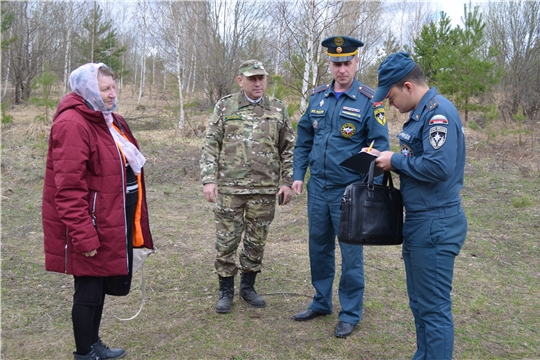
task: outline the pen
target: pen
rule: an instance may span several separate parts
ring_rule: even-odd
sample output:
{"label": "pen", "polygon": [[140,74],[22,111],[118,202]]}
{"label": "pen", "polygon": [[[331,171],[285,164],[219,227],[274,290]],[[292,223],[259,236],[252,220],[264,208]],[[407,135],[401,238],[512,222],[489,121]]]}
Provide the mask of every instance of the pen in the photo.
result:
{"label": "pen", "polygon": [[374,144],[374,140],[373,140],[370,145],[367,151],[367,152],[371,152],[372,148]]}

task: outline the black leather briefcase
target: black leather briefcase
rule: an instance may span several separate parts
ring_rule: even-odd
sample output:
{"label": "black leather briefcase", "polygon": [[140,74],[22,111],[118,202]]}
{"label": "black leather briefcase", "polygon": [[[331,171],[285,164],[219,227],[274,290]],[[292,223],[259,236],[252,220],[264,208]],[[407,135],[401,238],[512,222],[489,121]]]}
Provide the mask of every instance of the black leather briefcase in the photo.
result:
{"label": "black leather briefcase", "polygon": [[390,172],[383,172],[383,184],[374,184],[374,178],[375,160],[370,165],[370,169],[363,182],[350,184],[345,191],[341,203],[340,227],[338,237],[339,242],[358,245],[398,245],[403,243],[402,231],[403,223],[403,204],[400,189],[394,188]]}

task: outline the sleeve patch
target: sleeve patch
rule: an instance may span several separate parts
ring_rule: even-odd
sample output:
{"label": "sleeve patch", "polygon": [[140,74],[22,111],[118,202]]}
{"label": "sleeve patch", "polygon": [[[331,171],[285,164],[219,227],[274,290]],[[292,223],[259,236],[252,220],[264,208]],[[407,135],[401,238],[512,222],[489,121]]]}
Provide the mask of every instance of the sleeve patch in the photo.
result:
{"label": "sleeve patch", "polygon": [[447,118],[443,115],[436,115],[432,117],[429,122],[429,125],[447,125],[448,123],[448,122]]}
{"label": "sleeve patch", "polygon": [[385,110],[384,107],[381,106],[374,109],[374,116],[377,121],[380,125],[385,126],[386,124]]}
{"label": "sleeve patch", "polygon": [[447,134],[447,128],[442,126],[436,126],[432,128],[430,128],[429,140],[432,147],[436,150],[440,149],[444,144],[446,140]]}

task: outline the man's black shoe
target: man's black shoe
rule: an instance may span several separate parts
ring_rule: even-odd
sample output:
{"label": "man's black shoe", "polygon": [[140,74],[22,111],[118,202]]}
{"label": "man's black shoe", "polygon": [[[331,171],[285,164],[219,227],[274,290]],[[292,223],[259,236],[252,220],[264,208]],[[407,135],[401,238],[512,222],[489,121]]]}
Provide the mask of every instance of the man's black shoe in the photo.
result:
{"label": "man's black shoe", "polygon": [[355,326],[355,325],[346,322],[340,321],[339,322],[335,329],[334,335],[339,338],[345,338],[349,336],[352,332]]}
{"label": "man's black shoe", "polygon": [[321,313],[310,310],[312,309],[308,309],[306,310],[301,312],[294,315],[293,319],[297,321],[308,321],[320,316],[325,316],[326,314]]}

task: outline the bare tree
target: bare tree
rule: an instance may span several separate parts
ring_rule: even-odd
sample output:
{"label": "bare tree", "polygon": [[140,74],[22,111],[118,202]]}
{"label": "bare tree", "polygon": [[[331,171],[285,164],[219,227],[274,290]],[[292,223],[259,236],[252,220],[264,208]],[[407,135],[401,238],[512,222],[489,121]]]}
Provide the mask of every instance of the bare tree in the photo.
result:
{"label": "bare tree", "polygon": [[73,40],[74,28],[75,28],[81,25],[81,20],[85,15],[86,13],[84,4],[76,2],[62,2],[57,4],[59,7],[59,30],[63,37],[63,42],[64,46],[63,53],[63,76],[61,77],[63,80],[63,87],[62,94],[67,94],[68,90],[68,79],[69,75],[72,70],[73,46]]}
{"label": "bare tree", "polygon": [[505,95],[499,108],[505,119],[512,119],[512,115],[518,113],[518,107],[522,106],[524,114],[531,119],[539,116],[540,106],[540,1],[524,1],[512,1],[490,2],[485,15],[486,23],[486,32],[489,44],[498,48],[500,53],[498,60],[498,65],[506,71],[502,79],[500,92]]}
{"label": "bare tree", "polygon": [[141,100],[143,96],[144,92],[146,75],[146,58],[147,56],[146,51],[147,23],[146,19],[147,13],[147,5],[144,0],[137,3],[137,17],[140,31],[142,30],[141,36],[140,59],[140,74],[139,93],[138,97],[137,106],[140,106]]}
{"label": "bare tree", "polygon": [[32,2],[25,1],[21,2],[9,2],[5,4],[7,9],[14,14],[14,20],[12,26],[14,36],[16,36],[16,40],[9,45],[9,52],[11,68],[11,79],[15,89],[15,97],[14,102],[18,104],[30,98],[32,81],[37,74],[42,71],[46,60],[53,59],[59,47],[58,42],[55,37],[56,33],[56,29],[49,24],[53,23],[55,5],[47,2]]}
{"label": "bare tree", "polygon": [[233,90],[238,66],[242,60],[247,60],[243,56],[252,56],[252,50],[248,55],[242,51],[250,43],[250,39],[260,38],[264,24],[268,19],[269,8],[271,2],[240,1],[234,2],[219,0],[221,1],[207,1],[199,16],[199,38],[190,40],[197,40],[202,43],[205,65],[204,71],[207,76],[207,93],[209,100],[213,103]]}

